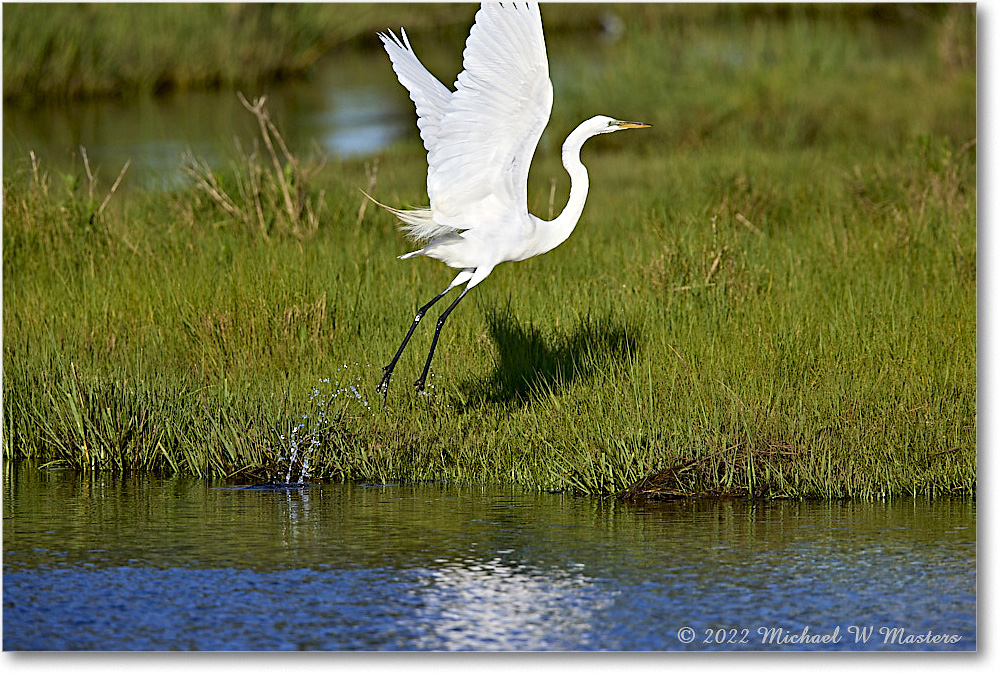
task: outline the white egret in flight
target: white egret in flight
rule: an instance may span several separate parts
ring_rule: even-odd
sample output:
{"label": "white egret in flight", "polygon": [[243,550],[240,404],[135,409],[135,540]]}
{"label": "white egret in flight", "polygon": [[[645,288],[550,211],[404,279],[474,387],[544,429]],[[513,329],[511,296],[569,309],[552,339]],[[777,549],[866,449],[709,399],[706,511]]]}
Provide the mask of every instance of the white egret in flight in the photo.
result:
{"label": "white egret in flight", "polygon": [[377,389],[385,395],[395,366],[416,327],[430,307],[456,286],[466,286],[439,318],[424,369],[414,386],[422,392],[439,336],[446,319],[466,294],[503,262],[524,260],[552,250],[570,236],[581,216],[589,188],[588,173],[580,158],[581,146],[594,135],[650,126],[599,115],[583,122],[564,140],[561,159],[571,179],[570,197],[562,213],[550,222],[538,218],[527,211],[527,181],[530,162],[550,115],[553,99],[540,13],[537,3],[483,3],[477,13],[463,55],[464,67],[451,92],[419,62],[405,33],[379,34],[397,76],[415,104],[420,134],[428,155],[427,191],[430,207],[408,210],[385,207],[402,221],[407,235],[425,243],[422,248],[399,257],[428,256],[460,271],[447,288],[419,309],[400,347],[386,368]]}

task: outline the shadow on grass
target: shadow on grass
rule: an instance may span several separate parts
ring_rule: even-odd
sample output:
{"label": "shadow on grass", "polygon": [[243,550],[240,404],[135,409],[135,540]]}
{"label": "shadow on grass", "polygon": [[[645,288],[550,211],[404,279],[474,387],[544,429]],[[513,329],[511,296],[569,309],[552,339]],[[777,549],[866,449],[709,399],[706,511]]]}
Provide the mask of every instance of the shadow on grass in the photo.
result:
{"label": "shadow on grass", "polygon": [[552,391],[592,378],[596,368],[608,359],[618,359],[637,353],[639,329],[609,315],[597,318],[585,316],[569,331],[558,327],[544,331],[530,323],[521,323],[508,309],[493,311],[487,318],[490,334],[495,347],[495,369],[490,377],[467,382],[463,387],[468,406],[496,403],[507,405],[526,404]]}

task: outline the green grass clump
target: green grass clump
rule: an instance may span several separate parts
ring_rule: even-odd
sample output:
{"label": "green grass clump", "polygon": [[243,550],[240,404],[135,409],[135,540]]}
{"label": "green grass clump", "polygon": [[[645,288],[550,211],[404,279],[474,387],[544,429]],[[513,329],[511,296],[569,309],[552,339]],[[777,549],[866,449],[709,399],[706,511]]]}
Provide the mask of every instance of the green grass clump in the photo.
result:
{"label": "green grass clump", "polygon": [[[556,107],[529,181],[530,210],[547,218],[553,177],[557,213],[568,189],[555,149],[580,118],[603,112],[653,123],[653,129],[594,140],[584,151],[593,187],[580,227],[567,243],[543,257],[498,268],[455,312],[442,334],[427,397],[409,390],[429,347],[430,327],[422,325],[398,366],[385,412],[373,390],[418,307],[446,286],[454,273],[434,261],[394,259],[410,248],[387,213],[370,208],[358,218],[369,176],[364,161],[333,162],[296,187],[320,216],[317,227],[296,229],[276,197],[256,219],[228,211],[202,188],[116,195],[100,210],[106,186],[46,174],[44,165],[4,166],[4,457],[112,471],[169,471],[205,475],[273,477],[292,447],[310,448],[313,476],[336,479],[490,482],[597,493],[877,498],[902,495],[972,495],[976,485],[976,129],[973,9],[954,6],[909,22],[833,13],[701,14],[686,21],[627,22],[626,38],[600,47],[601,65],[556,83]],[[424,201],[425,160],[415,131],[412,139],[381,154],[374,195],[388,204]],[[245,176],[219,176],[227,195],[247,195]]]}

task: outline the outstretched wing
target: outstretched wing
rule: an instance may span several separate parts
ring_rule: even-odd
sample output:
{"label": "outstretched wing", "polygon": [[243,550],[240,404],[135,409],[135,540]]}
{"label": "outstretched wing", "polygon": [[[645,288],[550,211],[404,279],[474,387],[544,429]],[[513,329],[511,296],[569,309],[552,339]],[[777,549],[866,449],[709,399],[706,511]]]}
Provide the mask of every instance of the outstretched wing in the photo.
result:
{"label": "outstretched wing", "polygon": [[379,36],[390,58],[393,68],[401,84],[409,91],[411,100],[415,103],[418,118],[417,123],[424,146],[429,154],[436,145],[442,117],[452,95],[451,91],[430,73],[417,58],[408,40],[405,30],[401,29],[401,37],[397,37],[391,30],[386,34],[380,32]]}
{"label": "outstretched wing", "polygon": [[[455,229],[467,229],[488,224],[527,222],[527,178],[531,160],[550,115],[553,97],[538,3],[484,3],[478,12],[463,54],[464,67],[435,127],[424,140],[428,151],[428,193],[435,222]],[[427,104],[430,109],[441,102],[436,98]]]}

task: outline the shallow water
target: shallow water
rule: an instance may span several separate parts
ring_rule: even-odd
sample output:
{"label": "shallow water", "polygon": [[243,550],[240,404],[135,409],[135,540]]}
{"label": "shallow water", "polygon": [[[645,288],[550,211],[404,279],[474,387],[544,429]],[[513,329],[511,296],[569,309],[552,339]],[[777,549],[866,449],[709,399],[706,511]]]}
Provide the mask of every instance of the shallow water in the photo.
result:
{"label": "shallow water", "polygon": [[[104,190],[108,190],[127,159],[131,163],[124,187],[171,188],[185,180],[180,169],[182,155],[187,151],[217,167],[227,168],[230,158],[237,157],[235,138],[245,148],[251,148],[259,133],[255,119],[246,111],[233,91],[176,92],[164,96],[109,100],[84,100],[31,107],[5,106],[3,118],[4,173],[29,165],[29,151],[34,151],[44,169],[79,175],[84,169],[79,147],[83,146]],[[319,64],[305,80],[242,89],[249,100],[261,95],[268,96],[268,109],[293,153],[304,158],[314,149],[333,158],[372,155],[406,133],[417,133],[412,105],[396,80],[383,53],[342,53]]]}
{"label": "shallow water", "polygon": [[493,486],[321,484],[294,491],[239,490],[206,480],[92,477],[4,466],[3,646],[5,650],[707,650],[712,649],[967,650],[976,649],[976,506],[969,502],[902,502],[889,504],[686,501],[635,506],[603,500]]}

